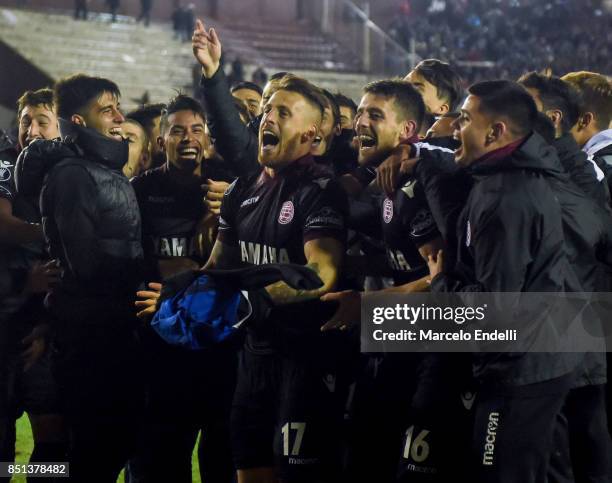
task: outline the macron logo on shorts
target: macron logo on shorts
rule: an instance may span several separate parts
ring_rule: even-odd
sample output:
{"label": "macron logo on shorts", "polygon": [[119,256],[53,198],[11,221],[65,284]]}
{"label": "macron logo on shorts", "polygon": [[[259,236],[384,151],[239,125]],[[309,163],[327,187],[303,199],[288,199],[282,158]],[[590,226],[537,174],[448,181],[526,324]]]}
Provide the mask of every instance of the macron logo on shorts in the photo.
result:
{"label": "macron logo on shorts", "polygon": [[494,454],[496,437],[498,429],[499,423],[499,412],[491,412],[488,419],[487,432],[485,438],[484,450],[483,457],[483,465],[489,466],[493,465]]}

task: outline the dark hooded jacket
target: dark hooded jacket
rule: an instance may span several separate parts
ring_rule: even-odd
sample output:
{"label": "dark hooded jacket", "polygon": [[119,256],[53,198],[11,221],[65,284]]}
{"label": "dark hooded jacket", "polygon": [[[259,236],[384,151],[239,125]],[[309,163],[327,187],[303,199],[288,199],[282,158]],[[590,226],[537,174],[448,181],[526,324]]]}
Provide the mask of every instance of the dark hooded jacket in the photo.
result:
{"label": "dark hooded jacket", "polygon": [[92,130],[60,119],[61,141],[34,141],[19,157],[16,170],[17,190],[27,196],[40,192],[40,207],[45,236],[52,257],[60,260],[62,271],[61,283],[48,294],[47,305],[58,318],[93,323],[97,321],[108,324],[115,319],[111,314],[132,314],[134,293],[140,283],[143,253],[141,243],[141,223],[138,205],[133,189],[121,170],[128,158],[128,145],[105,137]]}
{"label": "dark hooded jacket", "polygon": [[[562,142],[560,150],[565,156],[564,170],[559,170],[554,154],[543,145],[538,146],[542,156],[549,159],[549,168],[546,177],[561,208],[566,251],[574,276],[570,275],[566,281],[565,290],[591,292],[608,291],[609,281],[608,273],[611,265],[612,221],[606,208],[592,198],[577,186],[569,171],[574,167],[574,176],[588,184],[596,180],[594,173],[592,178],[587,177],[588,169],[577,171],[578,162],[573,163],[570,156],[573,151],[570,143]],[[454,266],[454,254],[461,253],[457,239],[466,232],[462,231],[452,233],[451,226],[457,226],[459,217],[466,203],[473,181],[480,178],[470,176],[471,172],[478,173],[479,169],[463,170],[453,167],[452,157],[442,151],[421,151],[423,162],[418,163],[415,171],[419,180],[425,187],[428,199],[437,223],[446,230],[445,239],[448,247],[447,266]],[[601,354],[589,353],[576,385],[605,383],[605,363]],[[535,145],[535,138],[530,144]]]}
{"label": "dark hooded jacket", "polygon": [[[433,292],[561,292],[582,289],[571,269],[565,247],[564,214],[552,181],[563,176],[563,171],[554,149],[537,134],[532,134],[509,156],[492,161],[476,162],[468,170],[474,183],[457,223],[457,260],[451,273],[440,274],[432,279],[431,287]],[[550,380],[571,373],[584,359],[583,353],[500,353],[478,354],[474,357],[474,375],[483,380],[492,380],[510,385],[522,385]]]}
{"label": "dark hooded jacket", "polygon": [[586,153],[582,151],[570,133],[567,133],[554,141],[553,145],[557,151],[561,164],[574,183],[601,207],[605,207],[609,206],[610,198],[610,194],[606,183],[598,180],[593,164],[589,161]]}
{"label": "dark hooded jacket", "polygon": [[201,82],[201,90],[205,106],[207,121],[216,149],[226,162],[231,164],[232,169],[240,176],[246,176],[260,171],[261,167],[257,161],[258,139],[257,131],[243,123],[240,118],[230,91],[228,82],[221,66],[216,73],[209,79],[202,77]]}

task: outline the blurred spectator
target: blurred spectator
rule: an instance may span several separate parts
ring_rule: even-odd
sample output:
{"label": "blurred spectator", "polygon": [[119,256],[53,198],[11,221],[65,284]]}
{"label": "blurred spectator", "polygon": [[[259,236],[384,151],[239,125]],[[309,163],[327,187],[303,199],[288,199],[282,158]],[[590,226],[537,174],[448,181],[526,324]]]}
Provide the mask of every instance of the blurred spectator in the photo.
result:
{"label": "blurred spectator", "polygon": [[174,5],[174,9],[172,14],[171,19],[173,25],[174,37],[176,39],[180,38],[181,34],[182,19],[184,16],[184,8],[181,6],[180,1],[176,1]]}
{"label": "blurred spectator", "polygon": [[112,22],[116,22],[117,18],[117,11],[120,5],[120,0],[106,0],[106,4],[107,4],[110,10],[110,12],[112,16]]}
{"label": "blurred spectator", "polygon": [[230,87],[241,82],[244,80],[244,70],[241,58],[237,56],[231,64],[231,71],[229,75],[229,79]]}
{"label": "blurred spectator", "polygon": [[182,36],[182,41],[185,42],[191,41],[191,39],[195,26],[195,5],[191,2],[184,11],[182,18],[181,26]]}
{"label": "blurred spectator", "polygon": [[263,88],[267,82],[268,80],[268,76],[264,69],[262,65],[260,64],[254,72],[253,70],[252,77],[252,82],[258,85]]}
{"label": "blurred spectator", "polygon": [[88,0],[75,0],[75,4],[74,19],[77,20],[81,19],[86,20],[87,20],[88,12]]}
{"label": "blurred spectator", "polygon": [[[612,16],[600,0],[500,0],[493,2],[486,0],[471,0],[467,2],[419,2],[414,1],[398,3],[405,14],[395,16],[389,23],[387,31],[408,50],[413,37],[416,42],[416,52],[422,58],[438,58],[459,67],[459,72],[468,84],[481,80],[499,78],[516,78],[525,72],[550,67],[554,73],[559,74],[575,70],[589,70],[607,73],[612,72],[612,31],[610,27]],[[492,62],[492,68],[476,63],[484,61]],[[473,61],[472,65],[467,65],[459,61]]]}
{"label": "blurred spectator", "polygon": [[141,12],[137,20],[139,22],[144,19],[144,23],[146,27],[148,27],[150,23],[150,17],[152,6],[153,0],[141,0]]}

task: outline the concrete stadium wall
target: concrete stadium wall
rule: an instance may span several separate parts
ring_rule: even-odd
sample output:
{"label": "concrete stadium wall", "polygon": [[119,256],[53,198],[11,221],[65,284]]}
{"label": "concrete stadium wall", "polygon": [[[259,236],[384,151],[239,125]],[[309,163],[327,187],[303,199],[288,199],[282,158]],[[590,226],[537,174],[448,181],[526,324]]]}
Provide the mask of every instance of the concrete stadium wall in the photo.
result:
{"label": "concrete stadium wall", "polygon": [[[296,19],[298,0],[182,0],[182,4],[186,5],[190,3],[195,4],[197,15],[207,17],[215,17],[221,20],[250,20],[254,18],[274,22],[290,22]],[[73,11],[75,0],[0,0],[0,6],[17,8],[50,9]],[[152,16],[156,20],[169,22],[176,0],[153,0]],[[119,15],[137,16],[140,11],[140,0],[120,0]],[[91,12],[108,12],[105,0],[89,0],[89,8]]]}
{"label": "concrete stadium wall", "polygon": [[9,110],[16,110],[15,102],[21,95],[24,91],[37,89],[51,86],[53,82],[51,78],[0,40],[0,72],[4,73],[0,78],[0,105]]}

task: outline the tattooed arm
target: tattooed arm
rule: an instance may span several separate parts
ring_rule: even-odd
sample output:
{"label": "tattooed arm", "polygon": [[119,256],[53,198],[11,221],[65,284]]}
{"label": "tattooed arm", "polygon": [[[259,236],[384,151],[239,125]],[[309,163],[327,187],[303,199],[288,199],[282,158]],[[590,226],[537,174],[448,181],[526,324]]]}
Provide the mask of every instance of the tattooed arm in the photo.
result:
{"label": "tattooed arm", "polygon": [[297,290],[290,287],[285,282],[278,282],[266,287],[266,290],[275,304],[279,305],[299,302],[318,298],[334,289],[338,280],[339,270],[341,263],[344,249],[341,242],[333,238],[321,238],[307,241],[304,246],[304,251],[307,261],[307,266],[316,272],[323,282],[323,286],[314,290]]}

